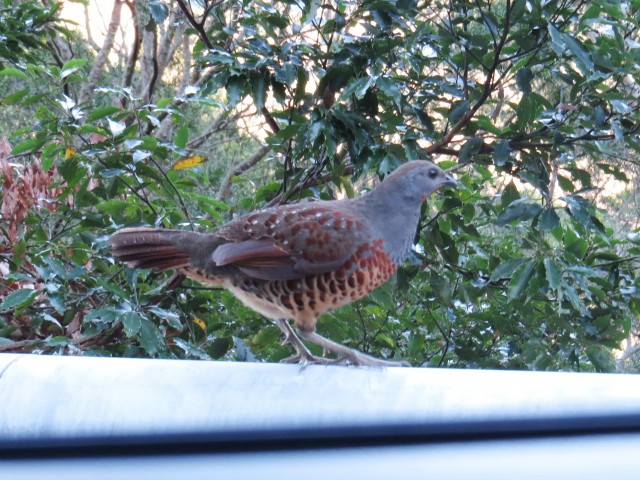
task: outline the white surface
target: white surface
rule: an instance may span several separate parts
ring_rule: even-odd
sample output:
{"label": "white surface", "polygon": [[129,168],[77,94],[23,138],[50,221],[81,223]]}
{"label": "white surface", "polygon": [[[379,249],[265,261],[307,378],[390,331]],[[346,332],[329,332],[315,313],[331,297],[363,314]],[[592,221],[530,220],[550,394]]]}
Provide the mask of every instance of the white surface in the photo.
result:
{"label": "white surface", "polygon": [[0,431],[4,439],[86,435],[112,435],[309,427],[476,420],[538,418],[553,416],[640,413],[640,376],[621,375],[401,368],[376,369],[312,366],[302,370],[297,365],[45,356],[0,354]]}

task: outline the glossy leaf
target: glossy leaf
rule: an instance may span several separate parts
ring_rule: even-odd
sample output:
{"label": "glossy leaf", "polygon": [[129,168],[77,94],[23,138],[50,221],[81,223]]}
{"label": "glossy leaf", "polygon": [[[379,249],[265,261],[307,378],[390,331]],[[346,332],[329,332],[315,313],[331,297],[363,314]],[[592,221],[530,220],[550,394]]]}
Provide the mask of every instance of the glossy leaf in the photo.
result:
{"label": "glossy leaf", "polygon": [[536,262],[533,260],[529,260],[524,263],[514,274],[509,284],[509,291],[508,298],[512,301],[521,297],[526,288],[529,281],[533,273]]}
{"label": "glossy leaf", "polygon": [[0,304],[0,311],[3,311],[13,309],[19,309],[25,307],[31,303],[39,293],[37,290],[31,289],[20,289],[12,292],[5,297]]}
{"label": "glossy leaf", "polygon": [[546,277],[548,283],[550,288],[555,290],[559,288],[562,284],[562,274],[556,265],[552,258],[545,258],[543,262],[545,267]]}

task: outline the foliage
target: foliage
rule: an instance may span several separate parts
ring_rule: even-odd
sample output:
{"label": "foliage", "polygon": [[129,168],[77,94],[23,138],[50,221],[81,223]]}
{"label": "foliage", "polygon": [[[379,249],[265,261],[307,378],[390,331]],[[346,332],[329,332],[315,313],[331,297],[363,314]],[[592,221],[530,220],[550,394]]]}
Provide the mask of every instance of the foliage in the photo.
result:
{"label": "foliage", "polygon": [[[8,0],[3,0],[0,10],[0,54],[0,59],[4,59],[11,64],[16,63],[22,60],[31,62],[38,61],[38,54],[46,50],[45,40],[47,36],[58,33],[67,35],[68,31],[60,23],[56,22],[56,13],[60,7],[60,3],[53,3],[48,6],[43,6],[31,1],[21,2],[12,2]],[[0,67],[5,67],[4,62],[0,61]]]}
{"label": "foliage", "polygon": [[[621,229],[601,200],[602,179],[634,182],[634,154],[640,150],[638,105],[639,3],[522,0],[465,2],[360,0],[356,2],[199,2],[178,2],[138,2],[138,25],[159,33],[173,15],[190,42],[201,73],[196,88],[142,98],[128,85],[97,89],[90,101],[77,102],[86,83],[87,58],[70,58],[60,65],[2,55],[4,78],[20,79],[4,97],[4,108],[34,112],[31,122],[13,133],[3,159],[2,213],[0,333],[6,349],[31,348],[99,354],[278,360],[292,353],[278,344],[278,330],[244,307],[227,292],[196,289],[153,272],[127,270],[112,262],[104,240],[119,226],[138,224],[214,230],[233,212],[308,196],[331,198],[340,191],[351,195],[370,172],[384,174],[408,159],[435,157],[441,165],[455,169],[463,188],[429,202],[412,257],[393,280],[362,301],[320,319],[321,334],[380,356],[406,358],[416,365],[611,371],[616,368],[612,351],[637,330],[639,235]],[[247,166],[235,174],[234,194],[223,203],[210,192],[223,168],[195,162],[191,140],[207,131],[189,115],[218,115],[222,105],[229,113],[250,111],[271,154],[251,162],[245,146],[236,162]],[[171,91],[171,81],[163,77],[158,91]]]}

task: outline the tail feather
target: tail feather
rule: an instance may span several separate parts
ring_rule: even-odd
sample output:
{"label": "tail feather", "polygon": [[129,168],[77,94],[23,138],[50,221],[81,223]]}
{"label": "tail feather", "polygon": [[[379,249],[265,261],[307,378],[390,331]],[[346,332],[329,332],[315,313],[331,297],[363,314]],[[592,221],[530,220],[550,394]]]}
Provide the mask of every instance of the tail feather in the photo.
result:
{"label": "tail feather", "polygon": [[189,253],[179,248],[180,238],[186,232],[164,229],[138,228],[121,229],[109,238],[112,249],[112,254],[116,259],[136,268],[153,268],[162,270],[185,267],[189,265]]}

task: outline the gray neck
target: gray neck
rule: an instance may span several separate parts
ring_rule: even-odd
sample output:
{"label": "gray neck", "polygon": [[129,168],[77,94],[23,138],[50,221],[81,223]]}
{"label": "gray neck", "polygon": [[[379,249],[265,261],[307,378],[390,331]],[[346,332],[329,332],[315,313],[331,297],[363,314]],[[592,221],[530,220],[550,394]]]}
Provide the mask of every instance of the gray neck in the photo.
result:
{"label": "gray neck", "polygon": [[408,192],[401,189],[389,188],[382,184],[367,195],[356,200],[360,208],[366,211],[366,216],[371,220],[370,224],[373,230],[374,235],[379,236],[385,240],[385,248],[390,255],[393,261],[399,264],[405,260],[410,250],[414,240],[419,220],[422,200],[411,196]]}

